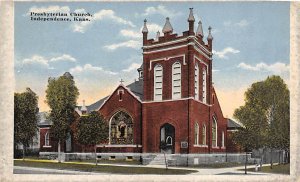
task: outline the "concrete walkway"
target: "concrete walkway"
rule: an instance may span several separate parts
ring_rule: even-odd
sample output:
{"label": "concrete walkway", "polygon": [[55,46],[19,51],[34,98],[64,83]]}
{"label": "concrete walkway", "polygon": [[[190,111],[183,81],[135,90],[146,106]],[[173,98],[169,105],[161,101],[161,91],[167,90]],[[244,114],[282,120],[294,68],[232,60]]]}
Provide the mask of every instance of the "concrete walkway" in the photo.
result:
{"label": "concrete walkway", "polygon": [[[171,166],[173,167],[167,167],[170,169],[177,169],[192,170],[196,170],[199,172],[188,174],[191,175],[245,175],[244,172],[244,166],[233,167],[225,168],[206,168],[184,167],[175,167]],[[90,172],[86,172],[70,170],[69,170],[47,169],[43,168],[23,167],[19,166],[14,166],[14,169],[16,169],[16,171],[21,170],[23,171],[29,169],[27,170],[33,171],[34,174],[41,174],[41,172],[44,172],[45,174],[49,173],[62,174],[81,174],[94,175],[105,174],[110,175],[110,173]],[[135,167],[139,168],[143,167],[152,168],[160,168],[165,169],[165,165],[142,165],[120,164],[110,164],[98,163],[99,165],[110,166],[114,166]],[[247,171],[247,175],[282,175],[280,174],[273,174],[269,173],[253,172]],[[95,165],[95,163],[79,162],[65,162],[63,163],[76,164]],[[249,168],[247,169],[256,167],[254,166],[256,165],[250,165],[246,167]],[[38,160],[26,160],[29,161],[40,161]],[[48,162],[56,162],[52,160],[50,160]],[[264,164],[263,166],[269,166],[268,164]],[[34,173],[35,170],[38,173]],[[45,162],[47,161],[45,159],[44,162]]]}

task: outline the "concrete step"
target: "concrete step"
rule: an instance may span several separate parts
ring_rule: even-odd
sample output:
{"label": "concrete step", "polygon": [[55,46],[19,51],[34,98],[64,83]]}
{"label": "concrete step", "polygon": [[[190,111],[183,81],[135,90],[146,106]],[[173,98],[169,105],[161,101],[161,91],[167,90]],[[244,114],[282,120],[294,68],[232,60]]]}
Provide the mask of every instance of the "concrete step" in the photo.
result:
{"label": "concrete step", "polygon": [[173,158],[169,155],[166,155],[166,159],[165,159],[165,158],[164,154],[159,154],[155,157],[154,158],[148,165],[165,165],[165,160],[166,160],[168,160],[167,161],[172,159]]}

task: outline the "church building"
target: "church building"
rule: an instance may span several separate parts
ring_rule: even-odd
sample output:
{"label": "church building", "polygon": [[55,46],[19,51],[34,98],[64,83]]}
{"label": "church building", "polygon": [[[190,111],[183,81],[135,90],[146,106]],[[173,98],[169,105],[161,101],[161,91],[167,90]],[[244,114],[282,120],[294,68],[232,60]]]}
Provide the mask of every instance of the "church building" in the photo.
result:
{"label": "church building", "polygon": [[[157,32],[156,38],[148,38],[147,20],[144,20],[144,25],[142,30],[143,38],[143,61],[138,71],[139,79],[128,85],[120,84],[111,94],[88,106],[84,104],[76,109],[78,116],[96,111],[103,115],[109,125],[109,138],[107,143],[97,145],[98,155],[105,155],[109,157],[124,156],[143,157],[144,159],[151,158],[151,154],[163,153],[160,147],[163,143],[166,147],[166,153],[182,156],[189,156],[193,159],[197,156],[216,154],[225,154],[226,150],[227,127],[228,119],[224,118],[212,80],[213,74],[212,70],[213,56],[212,51],[213,43],[212,28],[208,26],[208,35],[204,35],[201,20],[196,25],[192,7],[187,20],[188,30],[179,35],[175,34],[169,18],[167,18],[161,34]],[[50,125],[43,125],[40,129],[40,155],[57,151],[57,143],[51,141],[49,134]],[[92,152],[92,148],[85,148],[76,142],[71,133],[69,138],[61,149],[68,153]]]}

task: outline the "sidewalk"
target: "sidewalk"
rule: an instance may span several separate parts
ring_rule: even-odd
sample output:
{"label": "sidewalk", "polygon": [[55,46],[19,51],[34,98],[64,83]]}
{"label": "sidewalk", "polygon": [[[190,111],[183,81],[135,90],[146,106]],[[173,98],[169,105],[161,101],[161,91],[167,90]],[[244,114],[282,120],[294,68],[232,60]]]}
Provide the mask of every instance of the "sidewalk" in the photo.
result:
{"label": "sidewalk", "polygon": [[[188,174],[191,175],[245,175],[244,172],[244,166],[231,167],[227,168],[206,168],[184,167],[180,167],[170,166],[169,169],[182,169],[186,170],[190,169],[191,170],[196,170],[199,172]],[[49,172],[67,174],[84,174],[93,175],[106,174],[108,175],[112,173],[109,173],[86,172],[71,170],[66,170],[50,169],[40,168],[26,167],[14,166],[14,169],[25,170],[27,169],[32,171],[45,172],[45,173]],[[165,169],[165,165],[142,165],[120,164],[110,164],[98,163],[98,165],[109,166],[120,166],[136,168],[141,168],[145,167],[150,168],[160,168]],[[277,174],[267,173],[257,172],[247,171],[247,175],[279,175],[281,174]],[[65,162],[63,163],[72,164],[73,164],[95,165],[95,163],[81,162]],[[52,160],[43,160],[43,162],[56,162],[58,161]],[[255,168],[255,165],[250,165],[246,167],[249,168]],[[27,159],[27,161],[35,161],[39,162],[42,160],[33,160]],[[268,164],[264,164],[263,166],[269,166]]]}

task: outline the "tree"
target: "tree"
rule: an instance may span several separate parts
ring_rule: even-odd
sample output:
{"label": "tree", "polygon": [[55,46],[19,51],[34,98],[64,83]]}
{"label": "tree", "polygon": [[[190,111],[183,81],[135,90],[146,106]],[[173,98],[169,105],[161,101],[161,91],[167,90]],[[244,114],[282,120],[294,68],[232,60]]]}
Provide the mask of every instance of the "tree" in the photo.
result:
{"label": "tree", "polygon": [[243,128],[234,134],[234,140],[243,147],[250,150],[269,147],[272,150],[276,148],[286,150],[284,151],[289,152],[289,140],[290,136],[289,131],[289,91],[286,84],[284,82],[279,76],[269,76],[266,80],[252,84],[250,88],[245,93],[245,105],[235,110],[234,117],[243,124]]}
{"label": "tree", "polygon": [[37,124],[39,120],[38,113],[38,97],[30,88],[26,88],[26,91],[22,93],[15,93],[14,96],[14,141],[15,149],[17,144],[22,144],[23,146],[23,159],[24,161],[26,147],[28,147],[30,142],[32,142],[33,138],[37,133],[38,128]]}
{"label": "tree", "polygon": [[85,115],[81,116],[77,125],[76,130],[75,136],[78,142],[83,145],[94,145],[95,157],[96,164],[97,166],[96,146],[96,144],[107,141],[109,132],[108,124],[107,123],[104,119],[102,115],[98,114],[98,112],[94,111],[89,114],[90,115]]}
{"label": "tree", "polygon": [[74,112],[76,105],[76,101],[79,95],[79,93],[72,76],[70,73],[67,72],[63,75],[56,79],[54,78],[48,78],[48,84],[46,92],[46,101],[49,106],[51,111],[50,110],[49,118],[53,123],[50,129],[50,135],[58,141],[58,162],[61,162],[60,155],[60,148],[61,142],[66,140],[70,131],[70,125],[75,119]]}

